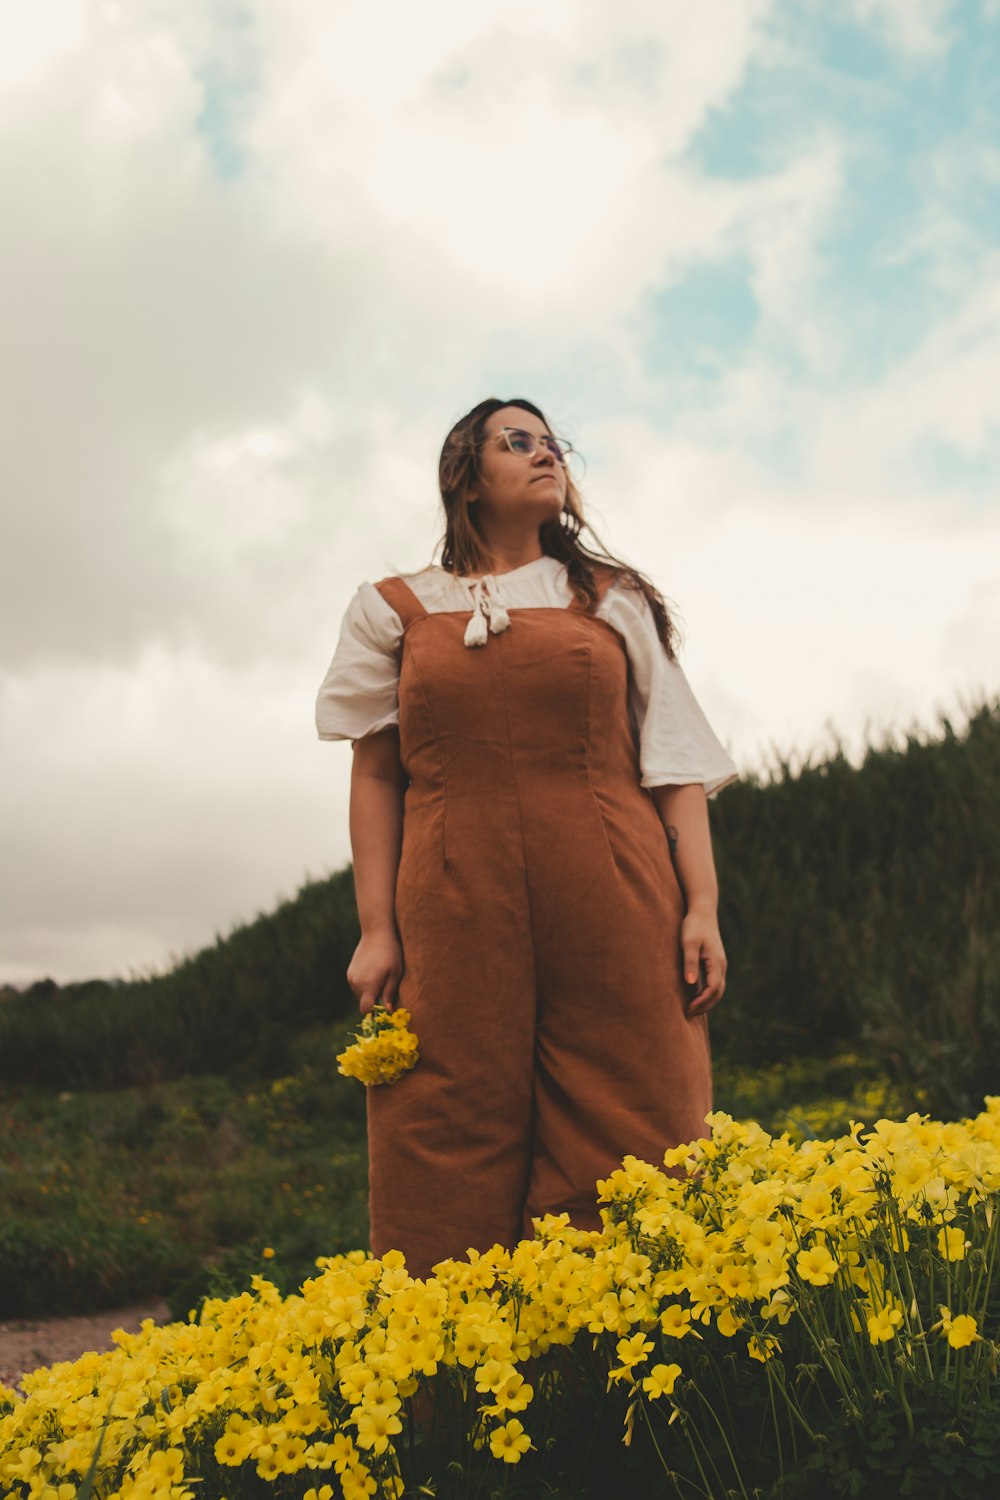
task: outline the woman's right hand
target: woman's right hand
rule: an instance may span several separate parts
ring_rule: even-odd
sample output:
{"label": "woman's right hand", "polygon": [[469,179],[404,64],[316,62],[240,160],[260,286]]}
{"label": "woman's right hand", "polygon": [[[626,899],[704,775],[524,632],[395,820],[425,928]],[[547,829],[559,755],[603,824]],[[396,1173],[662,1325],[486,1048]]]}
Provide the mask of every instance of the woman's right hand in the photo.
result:
{"label": "woman's right hand", "polygon": [[368,1014],[379,999],[390,1012],[395,1008],[398,986],[404,970],[402,948],[396,933],[387,931],[363,934],[347,969],[348,984],[358,999],[361,1015]]}

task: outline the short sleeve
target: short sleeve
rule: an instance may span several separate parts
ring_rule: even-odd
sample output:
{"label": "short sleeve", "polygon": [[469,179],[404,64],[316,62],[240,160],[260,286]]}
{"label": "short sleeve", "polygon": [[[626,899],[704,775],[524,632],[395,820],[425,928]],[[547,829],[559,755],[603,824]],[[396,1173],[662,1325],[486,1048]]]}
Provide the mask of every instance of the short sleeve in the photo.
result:
{"label": "short sleeve", "polygon": [[702,782],[707,796],[712,796],[739,777],[738,769],[710,726],[679,663],[669,658],[657,632],[654,616],[643,594],[614,584],[607,591],[597,613],[624,636],[630,661],[629,710],[638,738],[641,785],[645,787]]}
{"label": "short sleeve", "polygon": [[318,692],[315,709],[316,727],[321,740],[356,740],[399,723],[398,691],[400,643],[403,629],[400,617],[371,583],[362,583],[351,599],[343,618],[337,647]]}

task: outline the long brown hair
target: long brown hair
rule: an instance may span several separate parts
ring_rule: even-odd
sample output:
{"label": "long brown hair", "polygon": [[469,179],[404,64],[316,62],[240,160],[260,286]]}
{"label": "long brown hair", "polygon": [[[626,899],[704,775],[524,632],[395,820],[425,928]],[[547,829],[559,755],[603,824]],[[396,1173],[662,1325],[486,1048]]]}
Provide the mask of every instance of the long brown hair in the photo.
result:
{"label": "long brown hair", "polygon": [[[439,486],[445,513],[446,530],[442,542],[441,567],[457,575],[487,571],[489,558],[476,522],[476,506],[468,503],[469,491],[482,478],[481,463],[487,418],[504,407],[518,407],[538,416],[551,433],[551,426],[540,408],[524,398],[487,398],[456,422],[445,440],[439,460]],[[567,468],[565,498],[561,515],[540,524],[539,539],[544,553],[566,563],[568,581],[576,597],[592,613],[599,600],[594,568],[609,569],[624,585],[644,595],[654,616],[657,632],[669,658],[675,660],[679,631],[659,591],[641,572],[611,555],[584,518],[580,494]],[[585,546],[579,539],[582,529],[589,531],[596,547]]]}

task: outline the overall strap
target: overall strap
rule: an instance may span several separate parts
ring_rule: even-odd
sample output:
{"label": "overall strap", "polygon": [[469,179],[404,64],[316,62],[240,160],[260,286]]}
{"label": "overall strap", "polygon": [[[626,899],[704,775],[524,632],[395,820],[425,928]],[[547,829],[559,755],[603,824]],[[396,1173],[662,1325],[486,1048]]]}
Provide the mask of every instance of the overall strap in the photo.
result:
{"label": "overall strap", "polygon": [[400,617],[405,629],[414,620],[427,614],[428,612],[407,583],[399,576],[391,576],[375,583],[374,586]]}

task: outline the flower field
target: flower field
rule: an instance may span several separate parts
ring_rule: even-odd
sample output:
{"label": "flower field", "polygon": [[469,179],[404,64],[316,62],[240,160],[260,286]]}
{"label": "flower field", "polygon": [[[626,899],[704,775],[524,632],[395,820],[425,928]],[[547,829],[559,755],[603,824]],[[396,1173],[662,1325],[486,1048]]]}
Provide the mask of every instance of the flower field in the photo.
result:
{"label": "flower field", "polygon": [[599,1188],[605,1228],[578,1232],[559,1216],[537,1221],[534,1240],[440,1264],[428,1281],[413,1280],[398,1252],[377,1260],[359,1252],[322,1259],[299,1293],[285,1297],[261,1275],[238,1297],[207,1300],[193,1320],[118,1336],[116,1349],[26,1376],[23,1394],[0,1391],[0,1495],[13,1500],[73,1500],[81,1493],[135,1500],[241,1500],[241,1496],[320,1500],[361,1497],[650,1495],[776,1497],[896,1495],[974,1497],[995,1493],[1000,1479],[1000,1404],[996,1396],[1000,1163],[1000,1097],[973,1118],[947,1124],[918,1115],[800,1144],[719,1112],[708,1117],[711,1136],[669,1152],[661,1168],[630,1157]]}

